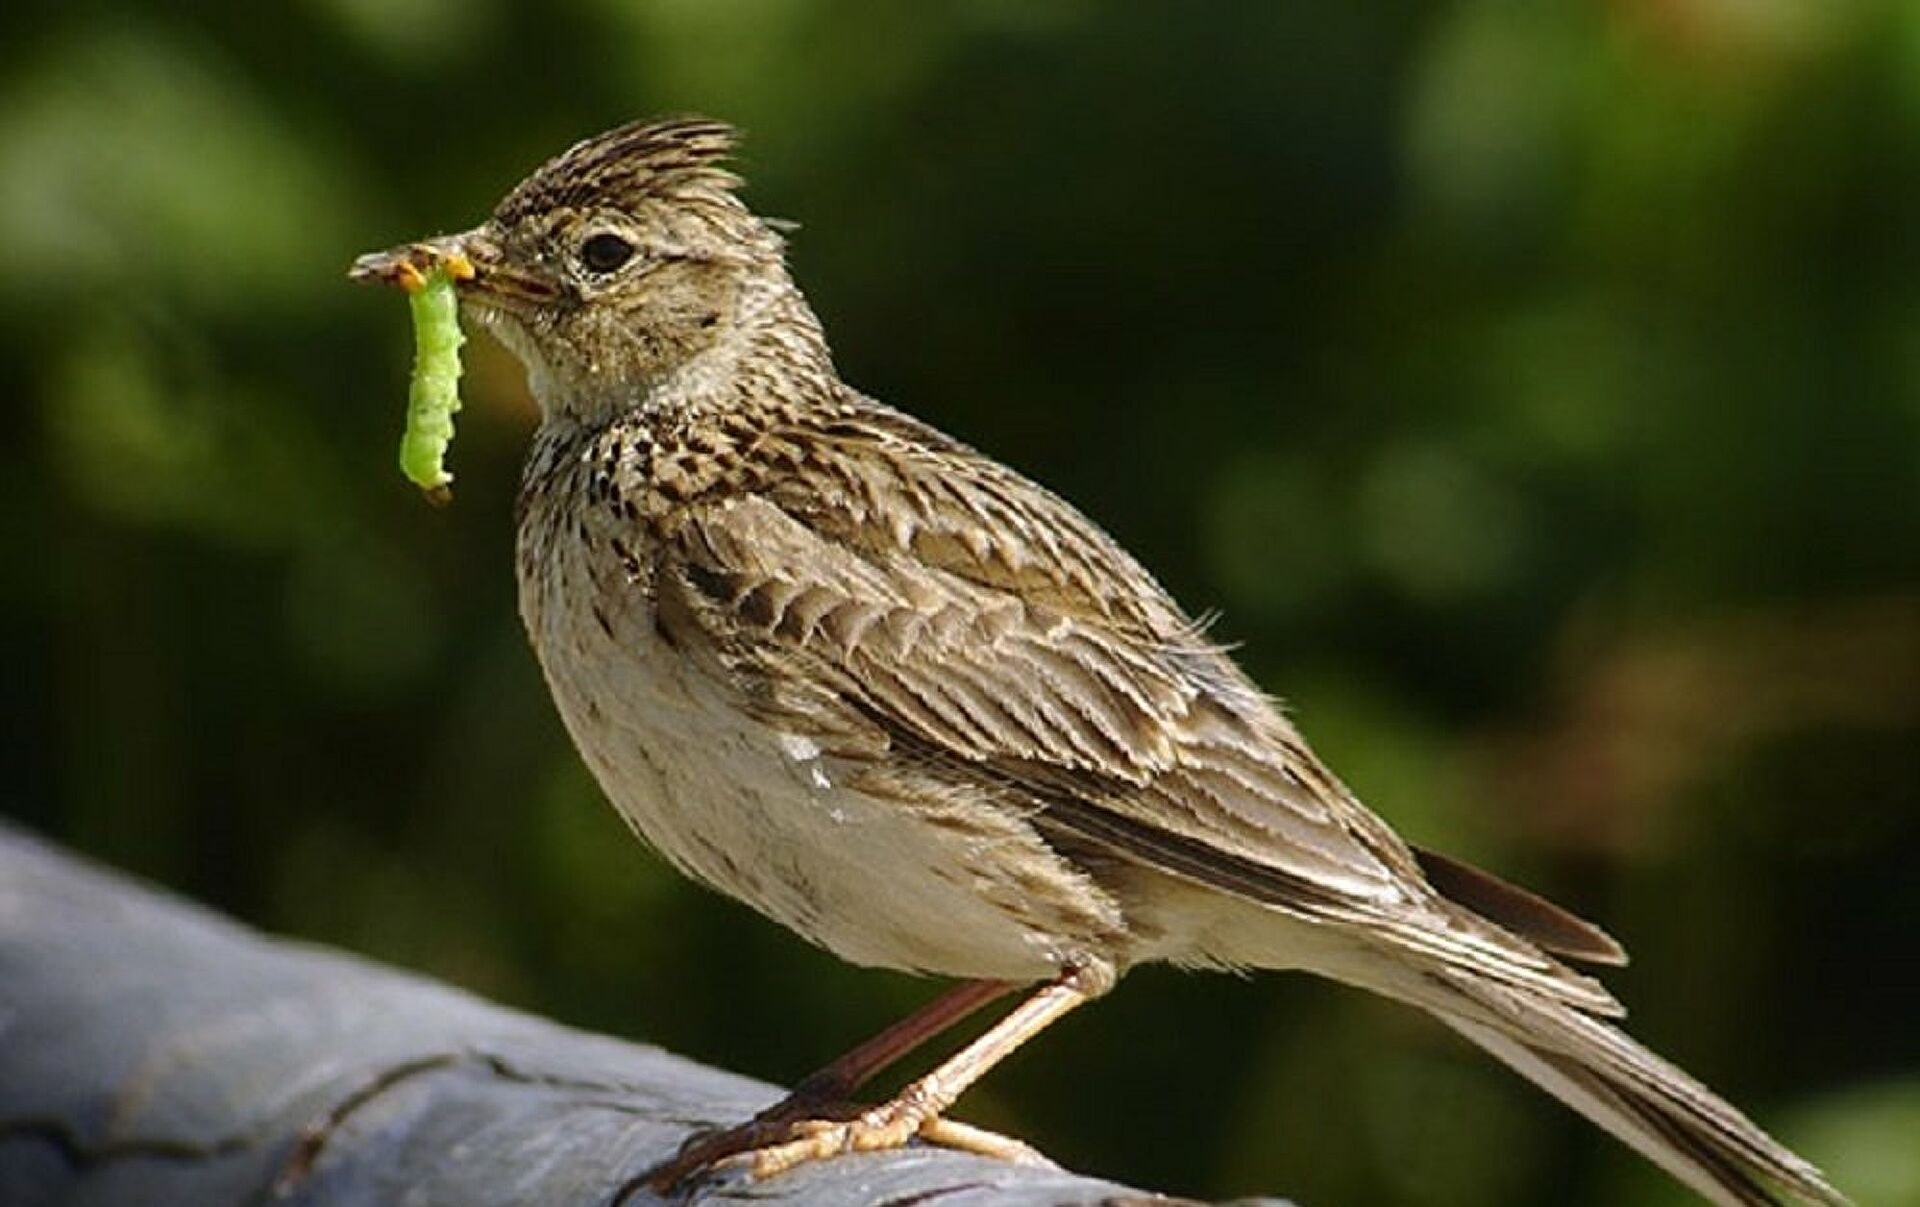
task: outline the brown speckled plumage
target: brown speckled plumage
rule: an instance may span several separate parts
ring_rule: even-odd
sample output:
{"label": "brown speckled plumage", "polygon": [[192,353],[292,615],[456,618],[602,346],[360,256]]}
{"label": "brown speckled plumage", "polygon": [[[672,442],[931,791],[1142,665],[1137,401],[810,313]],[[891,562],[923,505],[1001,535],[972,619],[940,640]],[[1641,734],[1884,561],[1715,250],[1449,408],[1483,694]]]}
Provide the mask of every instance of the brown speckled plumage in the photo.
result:
{"label": "brown speckled plumage", "polygon": [[[692,119],[629,126],[578,145],[528,177],[478,229],[363,260],[361,275],[459,249],[477,268],[463,306],[525,360],[544,415],[522,482],[519,563],[523,616],[568,729],[607,793],[636,830],[677,865],[851,961],[986,981],[1048,984],[992,1044],[867,1114],[810,1124],[797,1104],[704,1148],[666,1180],[745,1147],[761,1148],[759,1168],[920,1135],[1016,1155],[1028,1153],[936,1118],[957,1092],[1014,1044],[1141,961],[1312,970],[1422,1006],[1574,1105],[1708,1196],[1731,1203],[1772,1203],[1775,1190],[1838,1202],[1817,1173],[1703,1088],[1602,1021],[1622,1011],[1605,989],[1555,957],[1615,963],[1622,953],[1600,930],[1479,871],[1407,846],[1325,768],[1281,713],[1124,550],[1071,506],[1011,470],[840,382],[818,322],[786,273],[780,235],[739,202],[725,125]],[[871,1071],[858,1060],[817,1081],[841,1092]]]}

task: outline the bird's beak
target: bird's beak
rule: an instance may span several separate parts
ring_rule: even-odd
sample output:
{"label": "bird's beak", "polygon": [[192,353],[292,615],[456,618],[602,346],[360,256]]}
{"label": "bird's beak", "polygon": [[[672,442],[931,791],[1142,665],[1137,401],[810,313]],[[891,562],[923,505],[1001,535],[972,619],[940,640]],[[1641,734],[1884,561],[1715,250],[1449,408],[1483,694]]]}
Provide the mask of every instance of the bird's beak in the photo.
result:
{"label": "bird's beak", "polygon": [[498,252],[491,240],[484,238],[480,229],[397,246],[384,251],[365,254],[355,260],[348,273],[352,281],[390,284],[412,293],[425,286],[426,275],[437,268],[444,269],[458,286],[477,282],[485,270],[498,262]]}
{"label": "bird's beak", "polygon": [[511,309],[517,304],[550,302],[558,292],[548,274],[516,267],[511,258],[504,254],[494,231],[485,224],[468,231],[415,242],[358,257],[348,271],[351,281],[390,284],[411,292],[423,287],[427,273],[436,268],[445,268],[463,297]]}

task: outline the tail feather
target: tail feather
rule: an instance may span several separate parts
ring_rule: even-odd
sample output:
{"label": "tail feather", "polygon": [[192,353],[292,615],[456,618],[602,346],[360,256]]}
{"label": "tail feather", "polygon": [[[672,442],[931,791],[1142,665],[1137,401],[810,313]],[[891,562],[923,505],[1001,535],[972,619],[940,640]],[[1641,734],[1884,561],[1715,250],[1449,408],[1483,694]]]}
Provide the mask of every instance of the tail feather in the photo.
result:
{"label": "tail feather", "polygon": [[1785,1148],[1718,1096],[1611,1025],[1569,1007],[1501,986],[1466,982],[1456,975],[1443,974],[1426,982],[1438,992],[1407,995],[1470,1040],[1599,1125],[1712,1202],[1732,1207],[1779,1207],[1782,1191],[1799,1200],[1839,1206],[1847,1203],[1815,1167]]}

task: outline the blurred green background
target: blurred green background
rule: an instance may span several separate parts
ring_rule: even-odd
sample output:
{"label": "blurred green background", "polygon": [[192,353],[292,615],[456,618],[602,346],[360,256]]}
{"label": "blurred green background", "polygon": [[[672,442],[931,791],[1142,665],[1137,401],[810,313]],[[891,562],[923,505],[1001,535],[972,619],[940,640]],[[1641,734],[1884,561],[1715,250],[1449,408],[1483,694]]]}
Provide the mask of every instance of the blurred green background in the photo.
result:
{"label": "blurred green background", "polygon": [[[640,114],[697,110],[742,124],[752,204],[801,223],[792,255],[850,379],[1039,476],[1103,522],[1218,628],[1360,792],[1413,838],[1485,862],[1606,922],[1636,956],[1612,981],[1640,1034],[1801,1146],[1865,1204],[1920,1203],[1920,5],[1904,0],[1477,0],[1452,3],[778,3],[773,0],[311,0],[283,5],[12,2],[0,22],[0,508],[9,817],[273,930],[343,945],[575,1024],[642,1038],[770,1079],[792,1079],[933,992],[931,984],[849,968],[673,875],[629,839],[570,751],[517,626],[511,574],[511,496],[533,416],[517,366],[485,339],[471,345],[454,507],[431,510],[394,469],[409,346],[404,306],[342,279],[354,253],[476,221],[520,174],[573,140]],[[1146,969],[970,1094],[962,1117],[1022,1133],[1071,1166],[1191,1194],[1291,1193],[1306,1204],[1635,1204],[1685,1201],[1637,1159],[1431,1024],[1317,981],[1187,976]]]}

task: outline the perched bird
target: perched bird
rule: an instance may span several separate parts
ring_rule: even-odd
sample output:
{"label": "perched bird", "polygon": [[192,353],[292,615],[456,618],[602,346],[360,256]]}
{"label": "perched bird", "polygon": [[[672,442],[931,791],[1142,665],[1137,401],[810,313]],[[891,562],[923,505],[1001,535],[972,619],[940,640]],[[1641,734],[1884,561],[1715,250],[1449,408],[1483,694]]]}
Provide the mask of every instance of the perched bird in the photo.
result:
{"label": "perched bird", "polygon": [[[543,415],[521,483],[517,576],[524,621],[567,730],[606,793],[633,829],[676,866],[852,963],[963,978],[962,985],[811,1077],[789,1100],[739,1127],[697,1139],[653,1175],[662,1188],[718,1163],[745,1163],[764,1176],[810,1159],[923,1139],[1018,1159],[1038,1158],[1026,1145],[942,1118],[961,1091],[1017,1046],[1145,961],[1228,969],[1304,969],[1420,1007],[1579,1110],[1710,1200],[1730,1204],[1845,1201],[1815,1170],[1710,1091],[1615,1028],[1617,1000],[1565,962],[1621,963],[1622,949],[1600,929],[1479,869],[1407,845],[1320,762],[1287,718],[1124,549],[1065,501],[955,439],[861,394],[837,376],[820,324],[787,272],[780,229],[748,211],[726,164],[735,136],[724,123],[690,118],[629,125],[575,145],[521,182],[477,228],[360,258],[354,276],[386,281],[464,256],[460,308],[523,360]],[[932,1036],[1020,986],[1037,987],[996,1025],[890,1101],[867,1109],[847,1104],[857,1086]]]}

